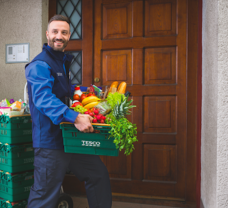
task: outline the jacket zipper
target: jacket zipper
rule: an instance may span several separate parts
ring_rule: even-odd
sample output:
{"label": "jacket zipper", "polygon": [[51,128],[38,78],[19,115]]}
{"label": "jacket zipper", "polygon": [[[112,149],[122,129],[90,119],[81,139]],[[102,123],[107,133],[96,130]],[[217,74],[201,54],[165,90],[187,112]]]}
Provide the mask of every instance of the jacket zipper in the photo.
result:
{"label": "jacket zipper", "polygon": [[[68,79],[69,74],[67,77],[66,73],[65,62],[67,57],[66,54],[65,54],[63,58],[63,63],[64,73],[65,71],[64,75],[67,81],[68,87],[68,92],[71,97],[71,89],[69,85],[69,81],[70,77]],[[70,98],[70,97],[69,96],[69,98]]]}

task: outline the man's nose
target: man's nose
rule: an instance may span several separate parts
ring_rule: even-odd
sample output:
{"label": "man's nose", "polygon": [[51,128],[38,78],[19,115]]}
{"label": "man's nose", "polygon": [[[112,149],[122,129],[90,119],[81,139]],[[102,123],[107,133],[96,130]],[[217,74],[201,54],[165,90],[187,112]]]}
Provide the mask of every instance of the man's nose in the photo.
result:
{"label": "man's nose", "polygon": [[58,32],[57,36],[56,34],[56,39],[62,39],[62,35],[61,32]]}

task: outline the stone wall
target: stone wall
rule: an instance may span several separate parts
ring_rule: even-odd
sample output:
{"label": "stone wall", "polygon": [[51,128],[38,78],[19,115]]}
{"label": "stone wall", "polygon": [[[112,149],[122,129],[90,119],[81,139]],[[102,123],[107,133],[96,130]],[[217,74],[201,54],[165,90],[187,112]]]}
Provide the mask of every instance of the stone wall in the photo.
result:
{"label": "stone wall", "polygon": [[42,45],[45,41],[45,31],[47,26],[48,18],[48,0],[0,0],[0,35],[1,39],[0,44],[0,100],[5,98],[10,99],[12,98],[17,99],[23,99],[24,93],[23,95],[24,87],[26,81],[24,73],[24,67],[26,63],[20,63],[6,64],[5,59],[5,48],[6,44],[25,43],[30,43],[30,61],[42,50]]}
{"label": "stone wall", "polygon": [[228,11],[228,0],[203,0],[203,34],[202,38],[203,44],[203,65],[202,67],[203,71],[202,88],[202,128],[201,163],[201,198],[205,208],[228,208],[228,127]]}

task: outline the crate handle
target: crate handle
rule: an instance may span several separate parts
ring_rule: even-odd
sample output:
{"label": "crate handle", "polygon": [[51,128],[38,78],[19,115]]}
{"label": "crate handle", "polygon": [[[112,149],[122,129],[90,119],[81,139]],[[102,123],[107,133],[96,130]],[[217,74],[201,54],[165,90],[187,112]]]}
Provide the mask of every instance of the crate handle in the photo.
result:
{"label": "crate handle", "polygon": [[0,118],[0,123],[8,123],[10,121],[7,121],[7,117],[5,115],[1,115]]}
{"label": "crate handle", "polygon": [[8,175],[3,172],[1,172],[1,179],[3,180],[7,180],[8,176]]}
{"label": "crate handle", "polygon": [[7,207],[5,200],[4,202],[1,202],[1,207]]}
{"label": "crate handle", "polygon": [[3,115],[1,115],[0,120],[1,123],[5,123],[6,117]]}
{"label": "crate handle", "polygon": [[7,149],[6,145],[0,144],[0,150],[4,149],[2,150],[4,151],[8,150]]}
{"label": "crate handle", "polygon": [[12,180],[14,180],[18,178],[19,177],[21,177],[21,175],[24,177],[28,175],[29,173],[30,172],[26,172],[22,174],[19,174],[11,176],[12,178]]}

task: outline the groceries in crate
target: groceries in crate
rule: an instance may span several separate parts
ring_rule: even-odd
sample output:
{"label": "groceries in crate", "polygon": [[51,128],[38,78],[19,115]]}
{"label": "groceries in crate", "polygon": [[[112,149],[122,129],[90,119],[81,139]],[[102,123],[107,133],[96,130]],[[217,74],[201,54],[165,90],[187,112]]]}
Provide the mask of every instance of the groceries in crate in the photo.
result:
{"label": "groceries in crate", "polygon": [[[95,107],[96,108],[100,111],[100,114],[104,115],[108,114],[112,110],[114,110],[114,105],[118,104],[118,105],[122,106],[120,105],[121,99],[122,96],[124,101],[125,97],[126,86],[127,86],[126,82],[121,82],[118,87],[118,82],[116,81],[111,84],[109,91],[107,88],[104,93],[100,88],[92,84],[90,88],[89,86],[89,92],[84,92],[84,93],[81,91],[79,86],[76,86],[75,89],[73,97],[73,101],[71,107],[71,109],[73,109],[78,112],[83,113],[87,111],[85,109],[89,110]],[[125,107],[125,111],[127,109],[126,105]],[[82,107],[77,107],[79,105]]]}
{"label": "groceries in crate", "polygon": [[74,95],[76,99],[72,102],[74,102],[71,108],[81,113],[88,114],[93,117],[92,123],[98,123],[102,124],[104,123],[108,124],[112,127],[109,132],[110,136],[114,138],[113,143],[115,143],[116,147],[120,151],[124,149],[124,154],[129,155],[134,149],[133,143],[138,141],[137,138],[137,129],[136,125],[131,123],[126,117],[126,116],[131,114],[130,109],[137,106],[132,105],[133,100],[129,98],[129,92],[126,92],[126,88],[127,86],[126,82],[121,82],[120,84],[116,81],[110,85],[109,89],[105,88],[104,92],[98,87],[94,85],[90,87],[96,94],[90,94],[85,92],[80,95],[78,94]]}
{"label": "groceries in crate", "polygon": [[9,102],[7,99],[5,99],[0,102],[0,115],[1,115],[16,116],[24,114],[24,111],[26,107],[26,102],[25,104],[22,100],[14,101],[12,98]]}

